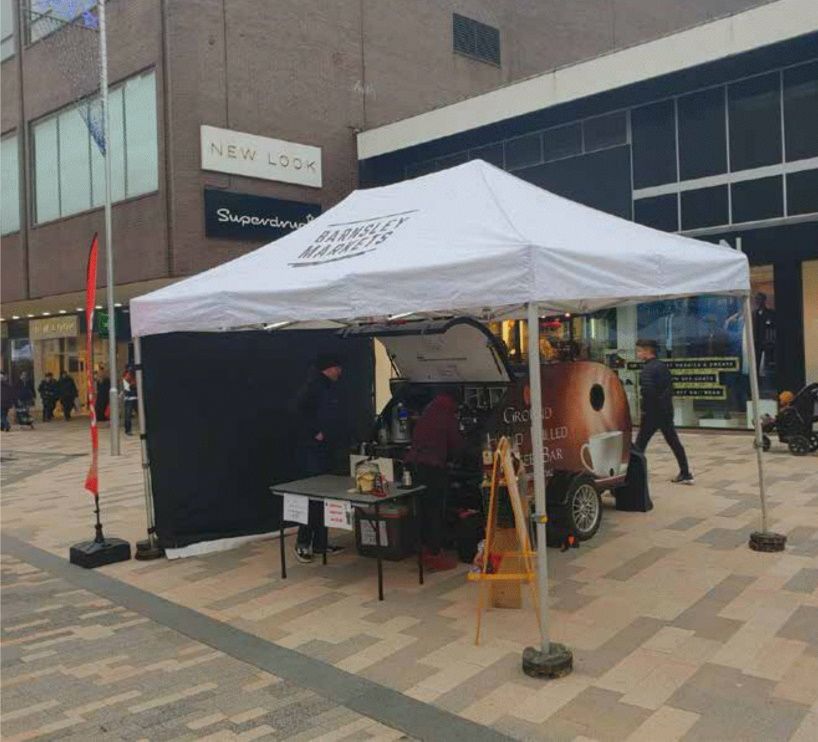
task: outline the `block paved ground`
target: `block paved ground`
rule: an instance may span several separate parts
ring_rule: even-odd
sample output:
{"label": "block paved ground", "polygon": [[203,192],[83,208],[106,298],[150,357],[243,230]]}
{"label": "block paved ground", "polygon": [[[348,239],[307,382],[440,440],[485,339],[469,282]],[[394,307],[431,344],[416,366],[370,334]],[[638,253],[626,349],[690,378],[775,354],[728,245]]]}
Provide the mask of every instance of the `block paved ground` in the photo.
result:
{"label": "block paved ground", "polygon": [[[581,549],[563,553],[550,549],[552,639],[568,644],[575,652],[575,673],[557,682],[538,682],[523,676],[519,666],[521,648],[538,640],[532,611],[492,610],[486,615],[482,645],[474,647],[475,586],[465,583],[465,569],[430,576],[425,586],[418,587],[412,561],[386,565],[386,602],[375,600],[374,564],[349,550],[326,566],[290,564],[289,580],[280,580],[277,540],[258,541],[233,551],[182,560],[112,565],[101,570],[106,579],[164,600],[282,651],[293,650],[307,659],[399,693],[417,703],[419,718],[426,707],[449,712],[514,739],[607,740],[818,740],[818,455],[795,459],[778,444],[767,456],[771,524],[790,539],[784,554],[758,554],[747,549],[747,538],[759,521],[755,460],[749,435],[684,434],[697,480],[696,487],[677,487],[667,482],[676,467],[660,439],[649,448],[654,510],[649,514],[616,512],[608,502],[599,534]],[[70,544],[90,535],[90,502],[81,490],[87,464],[85,431],[80,425],[53,424],[2,436],[3,462],[2,531],[46,552],[64,557]],[[145,532],[137,440],[126,439],[122,458],[100,457],[106,532],[135,541]],[[88,701],[82,698],[40,711],[39,724],[55,723]],[[34,569],[12,552],[8,571]],[[112,662],[107,672],[129,664],[127,659]]]}

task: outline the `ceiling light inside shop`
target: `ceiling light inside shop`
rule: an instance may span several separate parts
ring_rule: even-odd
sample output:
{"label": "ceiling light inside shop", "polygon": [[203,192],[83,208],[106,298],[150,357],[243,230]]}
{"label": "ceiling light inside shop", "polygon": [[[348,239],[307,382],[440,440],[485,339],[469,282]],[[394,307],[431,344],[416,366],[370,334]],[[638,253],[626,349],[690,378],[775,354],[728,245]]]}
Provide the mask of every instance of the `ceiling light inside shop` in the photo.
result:
{"label": "ceiling light inside shop", "polygon": [[33,314],[29,314],[31,313],[27,314],[27,317],[29,318],[33,318],[36,316]]}
{"label": "ceiling light inside shop", "polygon": [[59,310],[59,314],[66,314],[67,312],[67,310],[61,309]]}
{"label": "ceiling light inside shop", "polygon": [[102,305],[96,305],[95,308],[97,310],[101,310],[103,309]]}
{"label": "ceiling light inside shop", "polygon": [[75,311],[80,312],[84,311],[82,307],[77,307]]}
{"label": "ceiling light inside shop", "polygon": [[118,308],[122,307],[122,303],[115,303],[114,306]]}
{"label": "ceiling light inside shop", "polygon": [[17,315],[13,315],[12,318],[14,320],[19,320],[20,318],[21,317]]}
{"label": "ceiling light inside shop", "polygon": [[41,314],[43,314],[43,316],[50,316],[51,314],[51,312],[45,311]]}

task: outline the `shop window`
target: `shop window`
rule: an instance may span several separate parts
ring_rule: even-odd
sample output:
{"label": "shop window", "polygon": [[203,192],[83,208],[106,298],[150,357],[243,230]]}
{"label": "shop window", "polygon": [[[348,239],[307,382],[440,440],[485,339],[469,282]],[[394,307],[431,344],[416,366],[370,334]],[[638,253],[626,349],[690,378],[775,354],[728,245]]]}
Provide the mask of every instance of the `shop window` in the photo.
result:
{"label": "shop window", "polygon": [[0,0],[0,60],[5,60],[15,54],[15,47],[14,30],[15,18],[13,8],[13,0]]}
{"label": "shop window", "polygon": [[731,171],[735,171],[780,163],[782,158],[780,94],[780,82],[779,73],[775,72],[732,84],[728,87],[730,142],[730,161]]}
{"label": "shop window", "polygon": [[676,232],[678,228],[678,194],[670,194],[634,200],[634,221],[640,224],[668,232]]}
{"label": "shop window", "polygon": [[732,223],[738,223],[747,222],[783,216],[783,180],[781,175],[749,181],[745,181],[732,184],[731,188],[732,208]]}
{"label": "shop window", "polygon": [[75,22],[91,29],[97,28],[97,21],[94,13],[96,4],[95,0],[21,0],[29,6],[27,23],[28,29],[27,34],[29,43],[33,43],[65,27],[67,23]]}
{"label": "shop window", "polygon": [[470,18],[454,13],[453,18],[453,47],[454,51],[485,62],[499,66],[501,62],[500,47],[500,34],[497,28],[479,22]]}
{"label": "shop window", "polygon": [[728,207],[728,198],[727,185],[686,191],[681,192],[681,214],[682,230],[688,230],[727,224],[729,220]]}
{"label": "shop window", "polygon": [[[103,205],[105,194],[105,160],[89,131],[80,109],[84,104],[67,108],[32,125],[36,222],[41,223]],[[158,137],[156,115],[155,75],[151,72],[131,79],[110,90],[109,103],[111,138],[109,150],[111,155],[112,195],[114,202],[158,189]]]}
{"label": "shop window", "polygon": [[2,182],[2,190],[0,194],[0,228],[3,235],[18,231],[20,227],[19,159],[18,138],[16,133],[3,138],[0,142],[0,162],[2,166],[0,170],[0,178]]}
{"label": "shop window", "polygon": [[726,173],[726,136],[724,88],[718,87],[678,98],[679,156],[680,179],[685,180]]}
{"label": "shop window", "polygon": [[571,124],[550,129],[543,133],[543,153],[545,162],[581,154],[582,150],[582,132],[580,124]]}
{"label": "shop window", "polygon": [[504,168],[503,151],[503,147],[502,143],[497,143],[474,149],[470,151],[470,159],[481,159],[500,168]]}
{"label": "shop window", "polygon": [[818,169],[787,174],[787,195],[788,215],[818,213]]}
{"label": "shop window", "polygon": [[634,188],[642,188],[677,182],[676,157],[675,112],[674,102],[670,100],[657,103],[631,110],[631,131],[633,154]]}
{"label": "shop window", "polygon": [[589,152],[627,143],[627,124],[625,112],[618,112],[590,119],[583,121],[584,151]]}
{"label": "shop window", "polygon": [[542,160],[541,141],[541,137],[538,133],[513,139],[505,142],[505,165],[506,169],[511,170],[537,164]]}
{"label": "shop window", "polygon": [[818,61],[783,71],[784,122],[785,126],[786,160],[791,161],[818,156]]}

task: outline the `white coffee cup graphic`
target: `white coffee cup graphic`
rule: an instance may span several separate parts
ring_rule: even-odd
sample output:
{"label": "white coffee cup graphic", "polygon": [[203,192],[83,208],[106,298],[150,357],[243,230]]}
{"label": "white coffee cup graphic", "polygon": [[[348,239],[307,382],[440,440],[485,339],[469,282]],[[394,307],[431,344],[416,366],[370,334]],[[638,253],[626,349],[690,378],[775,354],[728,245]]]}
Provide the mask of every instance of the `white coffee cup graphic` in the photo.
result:
{"label": "white coffee cup graphic", "polygon": [[610,431],[591,436],[588,443],[583,444],[580,453],[580,458],[583,464],[589,472],[600,478],[617,476],[620,471],[622,455],[622,431]]}

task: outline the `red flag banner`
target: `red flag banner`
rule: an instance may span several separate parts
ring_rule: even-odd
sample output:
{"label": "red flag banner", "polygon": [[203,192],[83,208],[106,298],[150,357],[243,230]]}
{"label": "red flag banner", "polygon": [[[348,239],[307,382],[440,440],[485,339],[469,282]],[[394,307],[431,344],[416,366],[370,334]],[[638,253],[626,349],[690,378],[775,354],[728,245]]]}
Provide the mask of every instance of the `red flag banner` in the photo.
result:
{"label": "red flag banner", "polygon": [[98,252],[98,237],[96,233],[92,240],[87,263],[86,296],[85,312],[86,316],[86,362],[87,394],[90,417],[90,428],[92,448],[92,457],[85,483],[85,488],[98,498],[98,432],[95,402],[95,389],[93,363],[93,335],[96,294]]}

